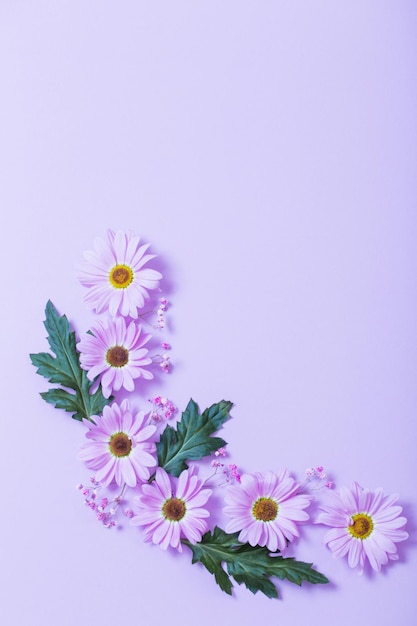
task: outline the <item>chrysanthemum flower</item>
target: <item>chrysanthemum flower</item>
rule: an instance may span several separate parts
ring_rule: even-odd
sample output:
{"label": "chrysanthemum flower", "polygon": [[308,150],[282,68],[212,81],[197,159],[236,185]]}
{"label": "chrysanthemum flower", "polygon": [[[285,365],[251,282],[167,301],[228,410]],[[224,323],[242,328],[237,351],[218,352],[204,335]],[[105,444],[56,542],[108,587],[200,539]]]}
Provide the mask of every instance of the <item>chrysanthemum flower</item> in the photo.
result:
{"label": "chrysanthemum flower", "polygon": [[97,320],[93,325],[90,332],[85,334],[77,345],[80,355],[80,366],[87,371],[87,376],[91,381],[100,376],[104,397],[109,398],[113,390],[118,391],[123,386],[128,392],[134,389],[134,379],[141,377],[152,380],[153,374],[145,368],[152,363],[152,359],[147,356],[148,351],[144,346],[152,336],[143,334],[141,325],[131,321],[127,327],[124,318],[103,320]]}
{"label": "chrysanthemum flower", "polygon": [[158,544],[165,550],[170,546],[182,552],[181,539],[185,537],[192,544],[199,541],[208,528],[205,520],[210,514],[204,507],[213,490],[202,488],[204,483],[196,474],[195,468],[184,470],[177,479],[169,476],[164,469],[157,467],[155,479],[151,484],[145,484],[141,486],[142,494],[135,499],[134,514],[130,523],[144,527],[144,536],[146,541]]}
{"label": "chrysanthemum flower", "polygon": [[141,239],[129,232],[107,230],[107,241],[96,237],[95,244],[95,251],[85,251],[84,256],[86,261],[80,264],[80,270],[79,279],[83,286],[88,288],[84,299],[98,314],[108,310],[111,316],[121,315],[137,318],[138,312],[149,298],[148,290],[156,289],[162,276],[157,270],[143,267],[156,255],[145,254],[150,244],[139,245]]}
{"label": "chrysanthemum flower", "polygon": [[390,560],[398,560],[397,548],[395,544],[408,538],[408,533],[402,530],[407,521],[405,517],[399,517],[403,509],[399,506],[393,506],[398,499],[398,495],[384,496],[381,488],[372,491],[363,488],[355,482],[351,488],[342,488],[339,493],[334,493],[333,497],[335,502],[334,506],[322,506],[316,522],[333,528],[324,535],[324,541],[336,557],[348,556],[349,567],[358,567],[362,573],[366,559],[374,570],[378,571]]}
{"label": "chrysanthemum flower", "polygon": [[299,536],[297,523],[309,520],[309,516],[304,510],[310,503],[312,499],[309,495],[297,494],[299,486],[297,482],[289,476],[288,472],[285,468],[278,476],[272,472],[249,474],[242,474],[241,482],[228,488],[225,499],[227,505],[224,509],[225,515],[230,518],[225,528],[226,532],[231,533],[240,531],[239,540],[243,543],[247,542],[252,546],[265,546],[272,552],[283,550],[287,547],[287,542]]}
{"label": "chrysanthemum flower", "polygon": [[150,440],[157,427],[147,424],[147,417],[143,412],[133,413],[127,400],[123,400],[120,406],[116,403],[104,407],[102,416],[93,416],[94,423],[84,420],[89,429],[86,436],[90,441],[81,447],[80,458],[85,461],[88,468],[95,471],[95,479],[103,485],[107,486],[114,481],[119,485],[126,483],[129,487],[135,487],[138,483],[148,480],[150,476],[149,468],[155,467],[157,463],[155,456],[156,445]]}

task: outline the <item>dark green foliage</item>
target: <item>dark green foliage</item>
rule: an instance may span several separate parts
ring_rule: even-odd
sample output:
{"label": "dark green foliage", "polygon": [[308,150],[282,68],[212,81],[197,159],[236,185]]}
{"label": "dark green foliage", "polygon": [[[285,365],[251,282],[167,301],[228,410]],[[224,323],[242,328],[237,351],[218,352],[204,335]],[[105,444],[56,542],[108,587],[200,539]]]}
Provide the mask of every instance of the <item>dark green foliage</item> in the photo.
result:
{"label": "dark green foliage", "polygon": [[[201,562],[215,577],[217,583],[223,591],[231,595],[233,586],[230,577],[233,577],[238,584],[243,584],[254,593],[260,591],[270,598],[278,598],[277,590],[270,578],[286,579],[298,585],[305,581],[315,584],[329,582],[327,578],[312,568],[312,564],[297,561],[292,558],[285,558],[274,553],[270,553],[266,547],[253,547],[248,544],[243,544],[238,541],[238,533],[228,534],[218,527],[212,532],[207,532],[199,543],[192,544],[186,540],[181,541],[193,551],[193,563]],[[226,571],[223,567],[222,563],[225,563]]]}
{"label": "dark green foliage", "polygon": [[55,356],[44,352],[30,355],[33,365],[38,368],[36,372],[51,382],[61,386],[57,388],[52,388],[48,391],[40,394],[45,401],[72,414],[73,418],[77,420],[88,419],[93,415],[98,415],[102,413],[104,406],[110,402],[111,398],[105,400],[100,385],[93,395],[90,391],[93,383],[88,380],[86,373],[80,366],[79,354],[76,348],[75,334],[71,329],[66,316],[59,316],[52,302],[48,301],[45,312],[46,316],[44,324],[48,334],[47,338],[52,352]]}
{"label": "dark green foliage", "polygon": [[200,415],[198,406],[191,398],[175,430],[172,426],[167,426],[157,444],[158,465],[174,476],[179,476],[182,471],[187,468],[186,461],[195,461],[209,455],[221,447],[225,446],[226,442],[221,438],[211,436],[221,427],[224,422],[230,418],[229,412],[233,403],[223,400],[207,409]]}

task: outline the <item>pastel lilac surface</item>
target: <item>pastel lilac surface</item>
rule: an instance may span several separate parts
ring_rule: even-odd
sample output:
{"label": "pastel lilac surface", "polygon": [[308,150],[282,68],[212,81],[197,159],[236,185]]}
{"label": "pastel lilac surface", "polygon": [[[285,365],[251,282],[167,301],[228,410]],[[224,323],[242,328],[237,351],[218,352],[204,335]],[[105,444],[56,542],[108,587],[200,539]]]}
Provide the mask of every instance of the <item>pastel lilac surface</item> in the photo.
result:
{"label": "pastel lilac surface", "polygon": [[[260,2],[237,0],[139,2],[135,0],[74,2],[0,2],[0,72],[2,79],[0,193],[4,216],[0,254],[5,280],[1,330],[3,403],[2,500],[7,505],[1,517],[0,604],[6,626],[65,626],[141,622],[212,626],[214,621],[249,626],[259,622],[289,626],[411,625],[417,613],[416,487],[417,319],[416,276],[417,49],[415,0]],[[373,491],[381,485],[385,494],[399,493],[410,539],[396,544],[399,561],[390,561],[377,573],[366,567],[362,576],[320,543],[328,527],[306,525],[287,553],[307,560],[329,577],[331,584],[304,588],[281,584],[281,601],[272,601],[236,586],[234,599],[220,593],[207,572],[190,564],[188,547],[181,555],[167,553],[141,541],[139,528],[102,529],[84,505],[75,484],[89,484],[90,471],[77,459],[84,428],[42,401],[38,392],[46,390],[26,355],[45,349],[44,310],[48,298],[83,332],[93,319],[74,267],[108,225],[116,230],[137,232],[158,256],[145,265],[163,274],[171,306],[173,375],[146,381],[146,397],[168,396],[181,411],[192,393],[202,408],[224,396],[234,401],[233,417],[221,433],[230,444],[226,460],[247,473],[288,467],[300,482],[307,467],[322,463],[337,489],[356,480]],[[146,410],[150,405],[134,399],[134,410]],[[323,488],[319,498],[331,498],[331,492]]]}
{"label": "pastel lilac surface", "polygon": [[397,543],[406,540],[409,535],[404,529],[408,519],[400,515],[403,509],[395,503],[399,500],[399,495],[384,496],[382,488],[372,491],[361,487],[358,483],[354,483],[351,488],[342,488],[339,492],[334,494],[334,503],[330,506],[323,506],[322,511],[317,518],[317,523],[332,527],[325,535],[323,540],[337,558],[347,556],[349,565],[353,568],[358,567],[361,573],[367,560],[376,572],[390,560],[398,560]]}

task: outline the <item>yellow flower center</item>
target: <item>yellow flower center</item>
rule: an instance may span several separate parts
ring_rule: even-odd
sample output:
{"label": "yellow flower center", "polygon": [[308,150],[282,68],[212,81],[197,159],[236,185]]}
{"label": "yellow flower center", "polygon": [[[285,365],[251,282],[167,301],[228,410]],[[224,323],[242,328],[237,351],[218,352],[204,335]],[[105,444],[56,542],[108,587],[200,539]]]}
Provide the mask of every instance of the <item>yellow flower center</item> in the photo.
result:
{"label": "yellow flower center", "polygon": [[109,447],[112,454],[117,457],[124,457],[129,455],[132,448],[132,442],[128,436],[123,432],[119,432],[111,436],[109,444]]}
{"label": "yellow flower center", "polygon": [[110,282],[114,288],[119,289],[124,289],[128,287],[132,283],[134,276],[133,270],[130,267],[123,264],[119,264],[112,268],[110,272],[109,277]]}
{"label": "yellow flower center", "polygon": [[162,508],[162,511],[165,518],[171,521],[180,521],[184,516],[186,512],[186,507],[184,502],[180,499],[174,497],[165,501],[165,502]]}
{"label": "yellow flower center", "polygon": [[116,345],[108,349],[106,356],[106,360],[110,366],[120,368],[124,366],[128,363],[129,359],[129,351],[125,347]]}
{"label": "yellow flower center", "polygon": [[361,540],[365,539],[370,536],[373,530],[374,525],[371,517],[364,513],[359,513],[352,516],[352,524],[348,528],[350,534],[354,537]]}
{"label": "yellow flower center", "polygon": [[269,498],[261,497],[253,504],[252,513],[255,518],[260,521],[267,522],[274,520],[277,516],[278,512],[278,504],[273,499]]}

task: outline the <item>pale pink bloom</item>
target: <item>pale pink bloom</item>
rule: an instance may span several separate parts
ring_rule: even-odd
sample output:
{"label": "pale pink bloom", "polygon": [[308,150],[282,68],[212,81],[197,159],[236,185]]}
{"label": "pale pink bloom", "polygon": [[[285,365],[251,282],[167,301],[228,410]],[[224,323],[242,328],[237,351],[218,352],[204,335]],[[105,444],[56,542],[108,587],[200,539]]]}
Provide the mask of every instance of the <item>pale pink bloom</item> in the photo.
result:
{"label": "pale pink bloom", "polygon": [[95,480],[105,487],[114,481],[121,486],[126,483],[129,487],[134,487],[139,483],[148,480],[150,476],[150,469],[157,465],[155,454],[156,446],[150,439],[155,432],[156,427],[148,424],[147,416],[143,412],[133,413],[127,400],[123,400],[120,406],[114,402],[111,406],[105,406],[102,416],[91,416],[95,423],[84,420],[89,429],[85,436],[90,440],[81,447],[80,458],[86,463],[87,467],[95,471]]}
{"label": "pale pink bloom", "polygon": [[116,232],[108,229],[106,241],[100,238],[95,238],[95,251],[85,251],[84,256],[86,261],[80,264],[79,280],[87,289],[84,299],[98,314],[108,310],[113,317],[118,314],[138,318],[138,312],[149,298],[148,290],[156,289],[162,276],[158,271],[145,267],[149,261],[153,259],[155,255],[145,254],[150,244],[140,245],[140,238],[129,232],[120,231]]}
{"label": "pale pink bloom", "polygon": [[373,491],[362,488],[356,481],[351,488],[342,488],[339,493],[332,493],[334,506],[322,506],[316,522],[333,528],[324,535],[324,541],[336,557],[343,557],[347,555],[349,567],[358,567],[361,574],[367,559],[373,569],[377,571],[390,560],[398,560],[396,543],[403,541],[408,538],[408,533],[402,530],[407,521],[405,517],[400,517],[403,508],[393,505],[398,499],[398,495],[384,496],[381,487]]}
{"label": "pale pink bloom", "polygon": [[128,391],[134,391],[134,379],[142,377],[146,379],[153,379],[153,374],[145,368],[152,363],[152,359],[148,356],[148,351],[144,346],[150,340],[151,335],[143,334],[141,325],[131,321],[127,327],[124,318],[119,317],[115,319],[101,320],[96,320],[91,329],[90,333],[86,333],[77,345],[80,355],[80,366],[87,371],[87,377],[92,381],[99,375],[104,397],[109,398],[113,390],[118,391],[123,387]]}
{"label": "pale pink bloom", "polygon": [[163,468],[157,467],[155,479],[151,484],[142,484],[141,493],[135,500],[134,515],[130,522],[135,525],[144,526],[144,536],[146,541],[158,544],[164,550],[170,546],[182,552],[181,537],[186,539],[193,544],[200,541],[207,528],[206,519],[210,514],[204,507],[213,490],[203,488],[204,482],[197,476],[195,468],[191,468],[182,472],[178,478],[170,477]]}
{"label": "pale pink bloom", "polygon": [[310,503],[313,497],[298,493],[299,485],[294,479],[289,476],[288,470],[284,469],[277,475],[272,472],[249,474],[243,474],[240,478],[240,482],[228,487],[225,498],[226,506],[223,511],[229,520],[225,528],[227,533],[239,532],[239,541],[243,543],[247,542],[252,546],[265,546],[272,552],[285,550],[288,542],[299,536],[298,524],[309,519],[309,515],[304,510]]}

